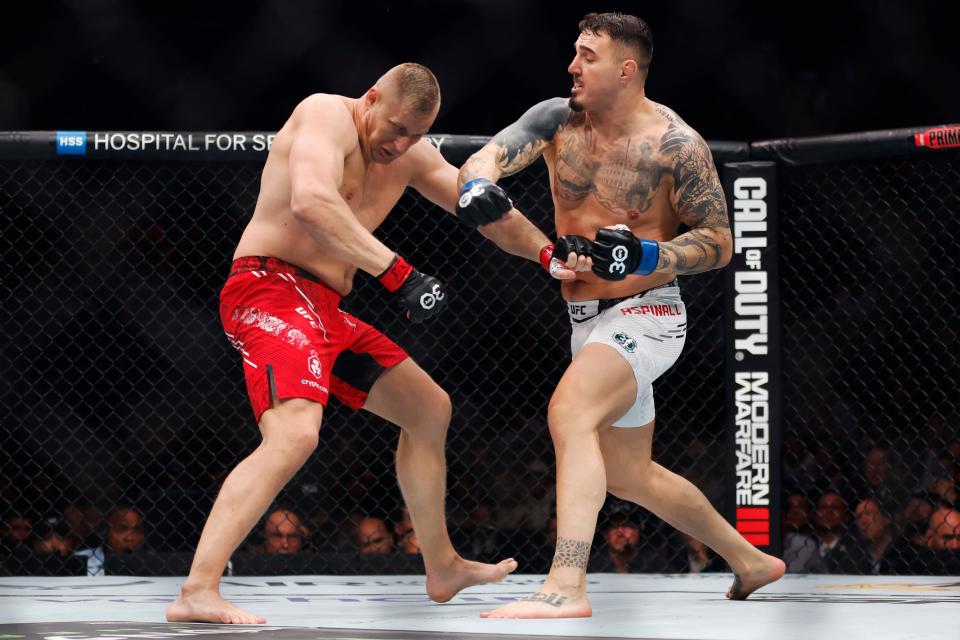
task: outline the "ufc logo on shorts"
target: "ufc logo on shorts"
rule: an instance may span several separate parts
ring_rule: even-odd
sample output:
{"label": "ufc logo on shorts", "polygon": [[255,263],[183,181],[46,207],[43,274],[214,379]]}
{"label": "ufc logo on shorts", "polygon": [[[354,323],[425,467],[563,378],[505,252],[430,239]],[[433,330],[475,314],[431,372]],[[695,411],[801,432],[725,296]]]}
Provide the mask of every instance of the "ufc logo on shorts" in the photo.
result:
{"label": "ufc logo on shorts", "polygon": [[441,291],[439,283],[432,286],[432,291],[421,295],[420,300],[420,304],[423,309],[428,310],[432,309],[436,305],[437,301],[444,299],[444,293]]}
{"label": "ufc logo on shorts", "polygon": [[625,261],[628,256],[628,249],[623,245],[616,245],[611,252],[611,256],[613,260],[608,269],[609,273],[624,273],[626,268],[625,265]]}

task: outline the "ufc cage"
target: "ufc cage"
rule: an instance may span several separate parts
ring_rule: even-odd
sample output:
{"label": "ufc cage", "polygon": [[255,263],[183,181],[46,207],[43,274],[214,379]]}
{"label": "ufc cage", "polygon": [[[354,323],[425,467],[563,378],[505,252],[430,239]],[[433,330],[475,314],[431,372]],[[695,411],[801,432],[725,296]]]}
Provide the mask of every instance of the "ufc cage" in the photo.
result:
{"label": "ufc cage", "polygon": [[[679,279],[689,315],[688,341],[677,364],[656,383],[655,460],[694,482],[750,542],[775,554],[803,553],[785,537],[817,546],[823,496],[840,496],[840,531],[852,541],[864,538],[860,502],[875,500],[895,541],[885,571],[926,575],[956,571],[957,552],[930,544],[933,513],[957,508],[958,466],[958,237],[956,217],[960,207],[960,127],[952,126],[749,143],[710,143],[726,192],[735,245],[733,262],[725,269]],[[207,514],[224,476],[259,443],[259,435],[244,390],[240,359],[221,331],[217,301],[238,239],[255,206],[262,164],[274,134],[267,132],[57,132],[0,133],[0,362],[3,421],[0,438],[3,538],[0,574],[86,575],[89,561],[76,550],[102,548],[117,508],[135,509],[144,535],[135,552],[105,554],[107,574],[183,575]],[[554,497],[554,457],[546,422],[546,404],[569,359],[569,324],[558,286],[534,264],[506,254],[409,189],[376,235],[423,271],[445,280],[451,294],[447,311],[431,324],[410,325],[375,281],[361,273],[343,308],[376,326],[400,344],[451,395],[454,411],[448,438],[448,523],[454,543],[466,557],[487,560],[514,555],[525,572],[549,569],[548,532]],[[227,571],[236,574],[421,572],[416,553],[359,554],[354,533],[360,517],[378,517],[402,540],[402,504],[393,468],[397,428],[331,401],[317,451],[271,506],[296,516],[297,554],[268,554],[261,521],[233,557]],[[690,548],[679,534],[639,508],[610,499],[601,514],[597,550],[609,515],[624,514],[638,526],[651,571],[685,571]],[[546,166],[541,162],[501,182],[519,209],[552,238],[555,234]],[[428,139],[457,166],[487,138],[436,134]]]}

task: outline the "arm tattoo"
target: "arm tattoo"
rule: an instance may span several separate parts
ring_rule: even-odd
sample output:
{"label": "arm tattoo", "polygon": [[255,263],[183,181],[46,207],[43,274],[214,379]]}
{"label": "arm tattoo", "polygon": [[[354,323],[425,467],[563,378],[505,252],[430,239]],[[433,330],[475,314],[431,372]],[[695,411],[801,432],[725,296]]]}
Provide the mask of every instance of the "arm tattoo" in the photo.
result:
{"label": "arm tattoo", "polygon": [[490,144],[497,148],[497,164],[504,175],[512,175],[533,163],[542,153],[544,148],[549,144],[557,130],[573,114],[565,98],[554,98],[539,103],[523,114],[519,120],[495,135]]}
{"label": "arm tattoo", "polygon": [[586,570],[588,562],[591,545],[590,541],[585,541],[562,538],[558,538],[555,554],[553,561],[553,567],[569,567],[578,568]]}
{"label": "arm tattoo", "polygon": [[572,112],[565,99],[556,98],[539,103],[528,110],[520,119],[497,134],[482,149],[471,156],[460,169],[458,180],[458,189],[473,179],[484,178],[497,182],[502,175],[511,175],[532,164],[550,142],[560,125],[566,121]]}
{"label": "arm tattoo", "polygon": [[682,221],[690,227],[690,231],[660,245],[660,256],[657,270],[684,274],[698,273],[720,267],[731,240],[725,199],[709,148],[702,138],[671,113],[657,109],[670,123],[660,142],[660,153],[671,160],[673,168],[675,206]]}
{"label": "arm tattoo", "polygon": [[486,146],[480,151],[469,157],[460,170],[458,180],[458,189],[462,188],[464,184],[478,178],[487,178],[495,181],[499,179],[500,173],[497,169],[495,159],[488,151]]}

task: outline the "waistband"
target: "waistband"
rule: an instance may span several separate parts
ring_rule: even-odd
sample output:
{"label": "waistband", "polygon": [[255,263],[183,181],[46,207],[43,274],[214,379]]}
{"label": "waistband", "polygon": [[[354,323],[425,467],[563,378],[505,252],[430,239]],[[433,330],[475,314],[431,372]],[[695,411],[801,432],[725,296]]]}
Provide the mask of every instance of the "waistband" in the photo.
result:
{"label": "waistband", "polygon": [[330,287],[313,274],[298,266],[273,257],[259,256],[248,256],[235,259],[231,266],[229,276],[249,272],[264,271],[276,273],[285,273],[294,275],[299,278],[309,280],[326,288]]}
{"label": "waistband", "polygon": [[631,299],[639,299],[650,293],[661,289],[678,286],[677,278],[671,281],[632,295],[617,298],[568,302],[568,314],[572,322],[576,323],[580,323],[593,318],[608,309],[613,307],[622,302]]}

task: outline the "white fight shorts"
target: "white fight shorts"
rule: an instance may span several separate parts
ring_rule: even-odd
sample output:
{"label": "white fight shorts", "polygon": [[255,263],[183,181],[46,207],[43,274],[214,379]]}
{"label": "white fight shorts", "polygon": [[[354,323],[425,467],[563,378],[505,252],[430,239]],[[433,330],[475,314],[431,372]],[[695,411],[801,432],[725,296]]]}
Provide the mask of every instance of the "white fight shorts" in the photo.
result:
{"label": "white fight shorts", "polygon": [[630,364],[637,382],[637,398],[632,407],[612,426],[629,428],[643,426],[654,420],[655,410],[652,383],[675,363],[685,343],[687,317],[678,284],[674,281],[625,299],[567,302],[572,327],[571,346],[573,358],[588,343],[607,344]]}

